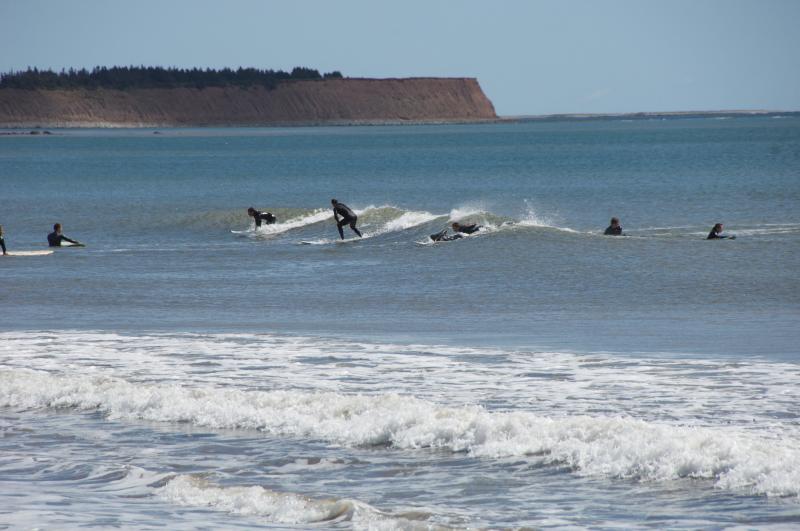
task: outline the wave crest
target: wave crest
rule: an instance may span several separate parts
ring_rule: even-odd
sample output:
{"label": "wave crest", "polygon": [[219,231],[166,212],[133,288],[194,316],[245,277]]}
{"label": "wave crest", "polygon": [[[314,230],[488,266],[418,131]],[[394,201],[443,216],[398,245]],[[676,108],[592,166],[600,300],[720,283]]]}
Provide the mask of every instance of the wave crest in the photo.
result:
{"label": "wave crest", "polygon": [[347,445],[386,445],[401,449],[436,448],[488,458],[523,456],[538,463],[567,465],[580,474],[651,481],[664,481],[685,478],[713,480],[719,488],[747,489],[754,494],[781,496],[800,496],[800,448],[785,442],[759,437],[735,428],[696,428],[648,422],[627,417],[546,417],[527,412],[492,412],[478,406],[446,407],[411,397],[392,394],[370,396],[288,391],[248,391],[142,384],[106,377],[56,376],[40,372],[0,370],[0,406],[32,408],[73,408],[83,410],[100,410],[112,418],[190,423],[213,428],[252,429],[279,436],[316,438]]}
{"label": "wave crest", "polygon": [[177,475],[156,491],[157,495],[165,501],[182,506],[203,507],[238,515],[259,517],[273,523],[286,524],[333,524],[348,521],[357,529],[394,529],[413,530],[417,529],[436,530],[449,528],[434,525],[426,521],[431,515],[425,513],[397,514],[385,513],[363,502],[345,499],[316,499],[293,493],[278,492],[259,486],[219,486],[201,477],[189,475]]}

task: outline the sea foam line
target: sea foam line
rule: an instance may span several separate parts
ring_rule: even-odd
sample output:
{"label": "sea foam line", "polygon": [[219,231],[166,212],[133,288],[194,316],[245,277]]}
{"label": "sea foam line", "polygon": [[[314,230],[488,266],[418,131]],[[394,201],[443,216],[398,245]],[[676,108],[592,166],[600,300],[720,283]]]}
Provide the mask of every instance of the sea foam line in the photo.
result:
{"label": "sea foam line", "polygon": [[628,417],[578,416],[556,418],[537,415],[527,412],[490,412],[479,406],[444,407],[411,397],[393,394],[371,396],[289,391],[246,391],[208,387],[141,384],[110,377],[62,376],[24,370],[0,370],[0,406],[23,408],[72,408],[80,410],[99,410],[112,418],[187,423],[214,428],[257,430],[279,436],[316,438],[350,446],[383,445],[401,449],[438,448],[484,458],[520,456],[542,464],[567,464],[578,474],[659,482],[683,478],[708,479],[720,488],[745,490],[753,494],[797,497],[800,493],[800,449],[796,441],[762,438],[735,428],[697,428],[648,422]]}
{"label": "sea foam line", "polygon": [[189,475],[177,475],[155,492],[163,500],[177,505],[193,507],[204,507],[241,516],[259,517],[273,523],[290,524],[330,524],[349,521],[355,529],[388,529],[419,530],[450,529],[425,521],[431,516],[425,513],[397,514],[385,513],[365,503],[356,500],[331,498],[325,499],[315,499],[294,493],[278,492],[259,486],[220,486],[201,477]]}

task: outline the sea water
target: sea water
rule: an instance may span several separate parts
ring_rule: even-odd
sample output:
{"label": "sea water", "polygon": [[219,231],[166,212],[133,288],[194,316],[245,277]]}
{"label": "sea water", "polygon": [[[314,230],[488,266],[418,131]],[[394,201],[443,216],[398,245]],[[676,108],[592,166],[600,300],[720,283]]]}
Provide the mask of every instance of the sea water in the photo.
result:
{"label": "sea water", "polygon": [[[515,123],[442,126],[238,129],[54,130],[51,136],[0,136],[0,217],[9,250],[42,250],[54,222],[88,247],[57,249],[52,255],[0,258],[0,526],[59,528],[86,526],[184,529],[230,527],[401,529],[540,527],[794,528],[800,524],[800,117]],[[341,244],[329,205],[334,197],[356,210],[363,239],[346,230]],[[455,221],[481,224],[482,231],[458,241],[433,243],[428,236]],[[245,211],[250,206],[276,214],[279,223],[255,229]],[[706,241],[706,234],[719,221],[737,239]],[[626,237],[602,236],[611,216],[620,217]]]}

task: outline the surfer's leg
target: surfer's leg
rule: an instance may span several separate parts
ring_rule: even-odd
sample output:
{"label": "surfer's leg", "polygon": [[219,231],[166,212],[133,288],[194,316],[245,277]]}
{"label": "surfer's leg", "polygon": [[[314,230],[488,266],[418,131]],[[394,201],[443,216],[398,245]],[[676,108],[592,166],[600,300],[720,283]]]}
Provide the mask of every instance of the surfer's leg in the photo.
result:
{"label": "surfer's leg", "polygon": [[337,224],[337,228],[339,233],[342,240],[344,240],[343,226],[346,224],[346,220],[340,220]]}
{"label": "surfer's leg", "polygon": [[352,230],[360,237],[363,237],[362,233],[356,228],[356,220],[352,220],[349,225]]}

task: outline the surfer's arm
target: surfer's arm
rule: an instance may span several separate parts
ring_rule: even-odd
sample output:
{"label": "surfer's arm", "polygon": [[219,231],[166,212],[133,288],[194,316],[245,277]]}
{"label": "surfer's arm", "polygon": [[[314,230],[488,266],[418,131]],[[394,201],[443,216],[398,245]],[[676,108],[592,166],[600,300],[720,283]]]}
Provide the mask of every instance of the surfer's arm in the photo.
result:
{"label": "surfer's arm", "polygon": [[67,237],[62,235],[61,238],[62,241],[66,241],[71,243],[74,245],[82,245],[79,241],[71,239]]}
{"label": "surfer's arm", "polygon": [[338,215],[338,213],[334,208],[333,212],[334,214],[334,218],[337,224],[339,223],[340,219]]}
{"label": "surfer's arm", "polygon": [[258,215],[254,216],[255,226],[257,228],[261,226],[261,221],[262,223],[260,216],[257,214]]}

